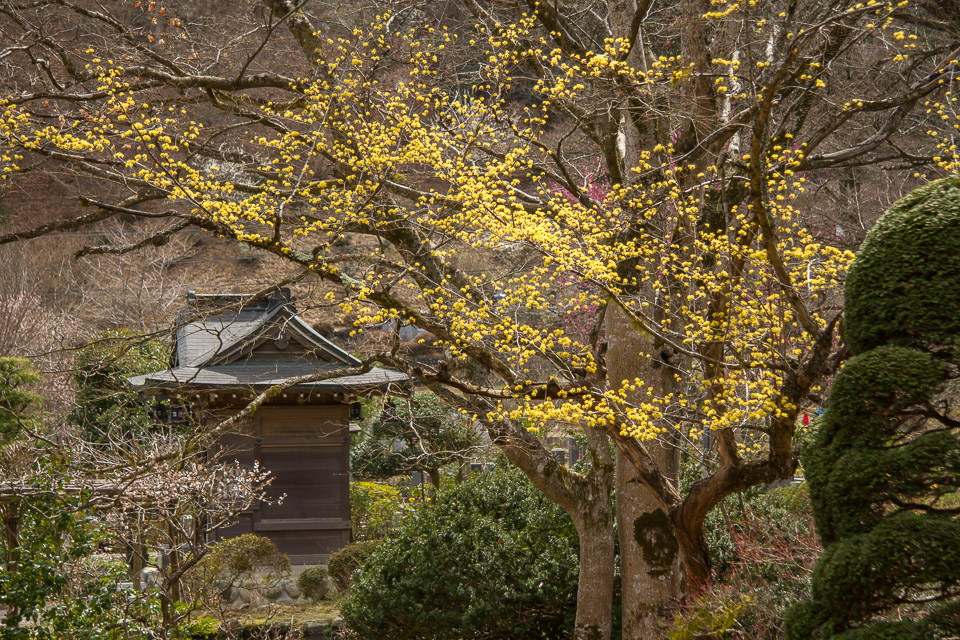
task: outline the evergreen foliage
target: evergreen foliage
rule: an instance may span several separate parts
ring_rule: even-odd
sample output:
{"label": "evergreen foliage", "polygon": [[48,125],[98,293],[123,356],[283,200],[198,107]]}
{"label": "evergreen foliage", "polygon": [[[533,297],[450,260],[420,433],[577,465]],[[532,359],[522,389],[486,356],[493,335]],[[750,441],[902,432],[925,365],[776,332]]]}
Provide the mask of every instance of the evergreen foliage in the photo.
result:
{"label": "evergreen foliage", "polygon": [[435,480],[441,467],[463,460],[464,451],[480,443],[476,432],[462,416],[448,406],[434,392],[417,392],[410,401],[387,399],[373,415],[365,432],[351,448],[351,468],[355,476],[367,479],[382,479],[418,471],[429,475]]}
{"label": "evergreen foliage", "polygon": [[326,599],[329,594],[329,574],[327,568],[321,565],[307,567],[299,575],[297,579],[297,584],[303,595],[315,603],[320,601]]}
{"label": "evergreen foliage", "polygon": [[893,205],[869,233],[848,274],[845,289],[845,339],[854,353],[861,353],[885,344],[913,345],[927,342],[957,345],[960,334],[960,314],[957,307],[960,290],[960,235],[956,232],[960,224],[960,176],[952,176],[917,189]]}
{"label": "evergreen foliage", "polygon": [[336,589],[340,594],[349,592],[354,574],[367,560],[381,543],[380,539],[372,539],[353,542],[332,554],[328,560],[327,569]]}
{"label": "evergreen foliage", "polygon": [[953,503],[960,488],[960,435],[952,404],[957,392],[960,325],[960,177],[950,177],[921,188],[895,204],[870,233],[851,270],[845,297],[846,335],[854,356],[838,375],[816,437],[804,457],[817,528],[826,549],[813,575],[812,599],[789,610],[786,625],[790,639],[951,638],[960,633],[960,526]]}
{"label": "evergreen foliage", "polygon": [[141,398],[131,389],[127,381],[128,377],[161,369],[166,366],[166,348],[158,342],[137,340],[135,336],[123,330],[105,332],[77,353],[74,361],[77,392],[75,404],[69,420],[82,428],[86,438],[94,442],[105,441],[109,438],[122,440],[129,435],[146,431],[152,422],[150,414],[153,403]]}
{"label": "evergreen foliage", "polygon": [[41,396],[29,390],[29,386],[38,383],[41,379],[33,365],[27,359],[11,357],[0,357],[0,443],[13,439],[22,431],[22,426],[31,426],[36,420],[36,413],[42,402]]}
{"label": "evergreen foliage", "polygon": [[405,639],[516,638],[566,638],[573,626],[577,587],[577,537],[568,515],[538,492],[520,472],[500,471],[489,475],[477,474],[462,483],[440,491],[437,497],[406,517],[391,537],[380,543],[354,574],[350,592],[340,609],[349,628],[363,638]]}

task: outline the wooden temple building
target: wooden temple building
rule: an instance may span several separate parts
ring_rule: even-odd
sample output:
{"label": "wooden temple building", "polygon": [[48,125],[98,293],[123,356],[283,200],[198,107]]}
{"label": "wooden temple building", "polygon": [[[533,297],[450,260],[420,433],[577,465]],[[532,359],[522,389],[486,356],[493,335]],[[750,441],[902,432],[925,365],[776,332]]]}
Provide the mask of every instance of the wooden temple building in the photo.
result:
{"label": "wooden temple building", "polygon": [[[273,475],[268,499],[242,514],[235,524],[216,533],[218,539],[250,533],[270,538],[296,564],[320,564],[350,541],[349,454],[351,411],[358,395],[383,392],[406,384],[407,378],[397,371],[375,368],[366,373],[335,378],[288,387],[249,417],[235,432],[220,437],[216,447],[245,466],[257,461]],[[319,334],[298,316],[288,289],[278,289],[274,294],[258,299],[242,295],[188,294],[189,307],[178,322],[170,368],[129,379],[142,394],[187,398],[202,404],[209,419],[222,419],[242,409],[255,393],[275,385],[285,386],[294,377],[359,365],[359,360]]]}

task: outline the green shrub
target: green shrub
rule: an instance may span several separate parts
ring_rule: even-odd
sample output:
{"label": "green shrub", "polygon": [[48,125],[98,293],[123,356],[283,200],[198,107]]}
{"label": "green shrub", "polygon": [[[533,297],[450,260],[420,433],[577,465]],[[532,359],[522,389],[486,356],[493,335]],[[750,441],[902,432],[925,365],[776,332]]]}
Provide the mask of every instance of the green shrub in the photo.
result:
{"label": "green shrub", "polygon": [[328,579],[329,575],[327,568],[321,565],[305,568],[299,575],[297,581],[298,586],[303,595],[313,602],[318,602],[327,598],[329,591]]}
{"label": "green shrub", "polygon": [[93,442],[114,442],[127,440],[151,429],[153,422],[151,417],[154,401],[141,398],[130,386],[127,377],[153,372],[167,365],[167,348],[157,341],[148,341],[124,330],[112,330],[99,335],[88,345],[77,352],[74,358],[74,375],[77,391],[74,405],[68,418],[74,424],[81,428],[86,438]]}
{"label": "green shrub", "polygon": [[332,554],[328,560],[327,569],[336,589],[341,593],[349,592],[354,572],[366,561],[380,544],[380,540],[365,540],[352,543]]}
{"label": "green shrub", "polygon": [[428,638],[438,640],[449,638],[566,638],[572,628],[576,602],[578,565],[576,533],[568,516],[536,490],[520,472],[504,470],[490,475],[478,474],[460,484],[441,491],[433,501],[424,504],[404,519],[392,535],[380,543],[354,574],[350,592],[340,608],[348,628],[362,637],[399,639]]}
{"label": "green shrub", "polygon": [[953,176],[918,189],[891,207],[872,230],[852,266],[845,291],[846,338],[854,357],[846,363],[832,384],[829,401],[813,441],[803,454],[817,528],[826,549],[813,572],[812,598],[791,608],[785,617],[787,636],[795,640],[957,638],[960,633],[960,528],[955,509],[940,503],[960,491],[960,429],[954,415],[960,357],[960,177]]}
{"label": "green shrub", "polygon": [[401,505],[402,496],[399,489],[386,484],[370,482],[352,482],[350,486],[351,514],[351,520],[354,540],[368,540],[381,538],[387,535],[397,523],[402,510]]}
{"label": "green shrub", "polygon": [[0,443],[14,439],[19,435],[23,427],[36,427],[37,413],[43,398],[27,389],[41,379],[36,369],[27,359],[10,357],[0,357]]}
{"label": "green shrub", "polygon": [[265,585],[275,581],[289,573],[291,564],[287,555],[279,551],[274,543],[267,538],[249,534],[245,534],[238,537],[222,540],[213,544],[208,552],[189,572],[187,582],[194,596],[201,600],[209,601],[222,595],[241,581],[255,578]]}

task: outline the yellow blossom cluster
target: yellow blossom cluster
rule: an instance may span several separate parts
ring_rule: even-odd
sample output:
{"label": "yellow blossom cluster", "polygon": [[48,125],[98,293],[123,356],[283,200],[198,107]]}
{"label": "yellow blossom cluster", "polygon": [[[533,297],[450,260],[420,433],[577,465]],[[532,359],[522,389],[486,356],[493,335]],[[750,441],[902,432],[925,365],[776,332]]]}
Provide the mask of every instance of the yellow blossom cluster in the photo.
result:
{"label": "yellow blossom cluster", "polygon": [[[2,122],[2,172],[15,173],[27,151],[95,161],[133,185],[162,192],[180,216],[214,232],[274,252],[318,273],[337,292],[329,295],[358,330],[391,319],[414,322],[435,333],[452,360],[496,361],[497,384],[489,384],[490,417],[523,420],[535,430],[556,422],[620,429],[633,437],[652,438],[663,432],[665,421],[686,427],[691,440],[718,428],[756,429],[792,409],[780,396],[785,374],[808,354],[816,337],[804,328],[764,245],[754,206],[745,197],[724,211],[704,199],[704,190],[727,184],[724,168],[685,162],[683,151],[662,143],[639,152],[628,184],[605,184],[603,176],[584,176],[578,191],[558,167],[552,129],[573,116],[555,105],[589,103],[594,92],[624,86],[649,90],[651,98],[693,77],[692,63],[674,55],[652,60],[641,70],[626,64],[627,41],[609,38],[599,50],[567,54],[535,31],[533,17],[502,28],[479,43],[491,53],[468,92],[449,87],[440,80],[437,55],[458,37],[438,27],[426,38],[416,32],[387,38],[390,15],[382,16],[368,29],[327,43],[331,49],[317,78],[297,78],[286,92],[296,98],[256,105],[257,115],[267,126],[243,128],[242,146],[254,167],[205,160],[196,152],[219,136],[175,100],[139,104],[115,62],[94,59],[102,107],[86,122],[50,123],[5,104]],[[805,191],[804,146],[784,131],[764,151],[763,202],[791,288],[809,305],[815,325],[822,329],[853,254],[815,241],[797,201]],[[676,392],[658,397],[643,380],[597,381],[600,359],[594,335],[570,327],[564,317],[584,314],[595,320],[604,305],[617,305],[646,330],[684,355]],[[731,55],[715,59],[717,96],[753,100],[763,91],[748,80],[758,70]],[[529,87],[535,99],[518,108],[508,97],[524,64],[545,70]],[[934,134],[943,170],[958,168],[957,143],[938,128]],[[960,125],[954,98],[948,91],[946,102],[928,102],[927,116]],[[338,246],[348,233],[378,239],[376,248],[347,255]],[[815,91],[825,90],[824,71],[812,60],[796,78]],[[742,9],[743,3],[717,0],[707,17],[723,21]],[[850,11],[876,11],[883,28],[896,5],[871,1]],[[745,455],[762,450],[762,437],[742,440]],[[389,75],[378,73],[389,60],[403,60]],[[472,272],[463,266],[472,259],[487,266]],[[911,47],[914,40],[898,31],[893,37]],[[853,100],[847,109],[869,109],[869,103]],[[751,162],[750,153],[740,153],[740,167]]]}

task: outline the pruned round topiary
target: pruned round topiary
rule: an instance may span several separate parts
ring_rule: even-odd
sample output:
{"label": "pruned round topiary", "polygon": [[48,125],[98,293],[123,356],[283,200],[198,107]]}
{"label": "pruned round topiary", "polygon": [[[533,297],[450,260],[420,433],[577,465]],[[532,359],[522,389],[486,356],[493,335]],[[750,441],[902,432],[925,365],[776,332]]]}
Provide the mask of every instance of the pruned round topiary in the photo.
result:
{"label": "pruned round topiary", "polygon": [[804,451],[803,460],[817,527],[826,549],[813,574],[811,601],[797,604],[787,614],[784,627],[790,640],[836,640],[956,638],[960,633],[960,527],[955,501],[960,492],[960,424],[956,421],[960,349],[960,178],[952,177],[921,188],[894,205],[867,238],[850,271],[846,293],[846,338],[856,356],[843,367],[833,384],[828,405],[812,443]]}
{"label": "pruned round topiary", "polygon": [[329,583],[328,585],[329,574],[327,568],[321,565],[305,568],[299,575],[297,580],[297,584],[303,596],[316,603],[327,598],[329,594]]}
{"label": "pruned round topiary", "polygon": [[951,176],[917,189],[893,205],[869,233],[848,274],[845,289],[845,338],[853,353],[861,353],[884,344],[912,345],[932,342],[956,346],[960,337],[960,176]]}
{"label": "pruned round topiary", "polygon": [[250,534],[244,534],[237,537],[218,541],[212,545],[207,554],[186,573],[187,583],[190,590],[199,600],[210,601],[225,594],[234,586],[246,580],[256,580],[266,585],[274,582],[289,573],[291,567],[289,557],[278,549],[274,543],[267,538]]}
{"label": "pruned round topiary", "polygon": [[381,543],[381,540],[362,540],[350,544],[331,555],[328,561],[327,570],[338,592],[343,593],[349,592],[353,574]]}
{"label": "pruned round topiary", "polygon": [[874,525],[883,514],[892,496],[913,498],[926,491],[926,485],[911,486],[910,478],[921,469],[931,472],[943,463],[943,432],[901,442],[890,450],[883,446],[893,441],[902,430],[902,414],[926,402],[941,386],[945,366],[926,353],[903,347],[885,346],[855,357],[846,364],[832,385],[830,402],[818,426],[816,437],[807,448],[803,459],[819,535],[825,543],[830,543],[838,536],[855,534]]}

